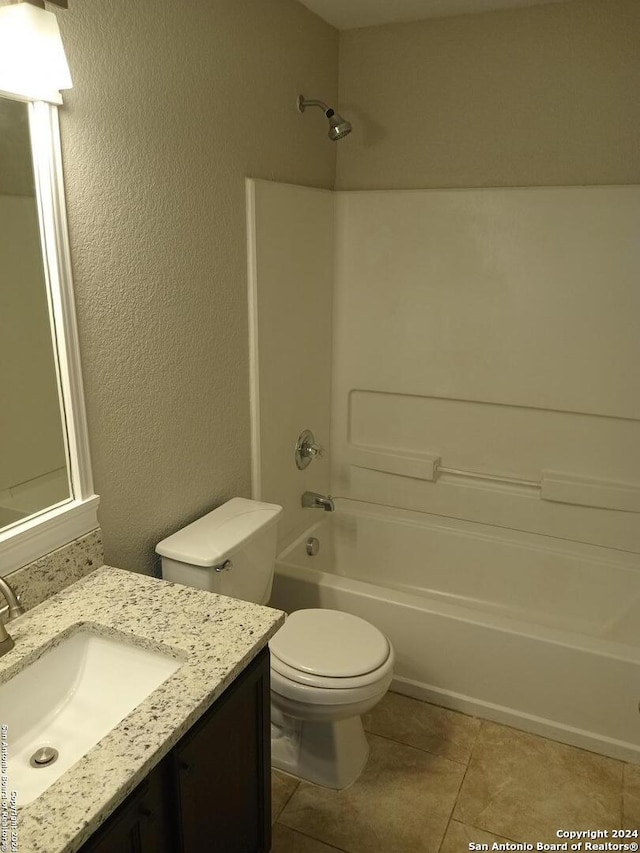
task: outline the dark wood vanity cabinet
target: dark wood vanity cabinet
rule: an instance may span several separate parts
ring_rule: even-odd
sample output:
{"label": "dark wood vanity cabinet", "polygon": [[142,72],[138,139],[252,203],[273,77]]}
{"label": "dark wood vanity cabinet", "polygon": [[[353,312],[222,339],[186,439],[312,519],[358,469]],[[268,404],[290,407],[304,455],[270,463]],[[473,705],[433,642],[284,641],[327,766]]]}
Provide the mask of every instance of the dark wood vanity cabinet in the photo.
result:
{"label": "dark wood vanity cabinet", "polygon": [[266,648],[238,677],[216,702],[83,847],[80,853],[268,853],[271,847],[270,756],[270,713],[269,654]]}
{"label": "dark wood vanity cabinet", "polygon": [[170,755],[174,770],[176,808],[180,811],[178,852],[183,853],[216,853],[267,853],[270,849],[270,711],[269,656],[265,650],[254,664],[249,666],[215,704],[209,713],[187,733]]}
{"label": "dark wood vanity cabinet", "polygon": [[150,850],[156,853],[174,853],[174,829],[171,817],[170,786],[166,767],[162,763],[150,773],[119,808],[81,849],[81,853],[142,853]]}

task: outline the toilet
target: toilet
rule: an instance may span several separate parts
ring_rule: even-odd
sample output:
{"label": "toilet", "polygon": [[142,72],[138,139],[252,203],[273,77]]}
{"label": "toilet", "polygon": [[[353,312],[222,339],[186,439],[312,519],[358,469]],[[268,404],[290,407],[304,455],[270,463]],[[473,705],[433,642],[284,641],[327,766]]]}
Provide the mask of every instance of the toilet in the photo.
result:
{"label": "toilet", "polygon": [[[327,609],[307,609],[293,612],[270,642],[271,668],[272,765],[297,777],[338,790],[356,781],[367,761],[368,747],[360,716],[374,707],[388,690],[393,676],[394,653],[388,638],[370,623],[351,614]],[[270,599],[274,572],[278,521],[283,509],[276,505],[240,498],[235,498],[160,542],[155,550],[162,557],[162,577],[166,580],[265,605]]]}

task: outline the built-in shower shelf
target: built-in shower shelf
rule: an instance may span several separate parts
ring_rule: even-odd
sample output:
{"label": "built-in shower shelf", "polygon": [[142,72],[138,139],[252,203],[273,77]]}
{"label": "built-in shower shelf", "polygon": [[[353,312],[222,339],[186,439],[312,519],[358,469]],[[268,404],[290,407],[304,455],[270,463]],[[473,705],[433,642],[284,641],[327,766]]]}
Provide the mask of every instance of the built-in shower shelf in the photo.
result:
{"label": "built-in shower shelf", "polygon": [[421,454],[396,450],[391,451],[383,448],[369,448],[350,446],[349,451],[349,459],[351,464],[357,467],[419,479],[433,481],[437,480],[437,469],[440,462],[440,457],[432,454]]}
{"label": "built-in shower shelf", "polygon": [[567,473],[543,470],[539,480],[525,479],[505,474],[465,470],[443,466],[440,456],[380,448],[359,447],[351,445],[349,449],[349,461],[352,466],[414,479],[436,482],[441,474],[455,478],[477,480],[487,484],[515,486],[538,490],[540,499],[553,502],[628,512],[640,513],[640,487],[633,484],[586,477]]}
{"label": "built-in shower shelf", "polygon": [[640,487],[630,484],[582,477],[574,475],[547,471],[543,471],[541,483],[541,498],[545,500],[601,508],[640,513]]}

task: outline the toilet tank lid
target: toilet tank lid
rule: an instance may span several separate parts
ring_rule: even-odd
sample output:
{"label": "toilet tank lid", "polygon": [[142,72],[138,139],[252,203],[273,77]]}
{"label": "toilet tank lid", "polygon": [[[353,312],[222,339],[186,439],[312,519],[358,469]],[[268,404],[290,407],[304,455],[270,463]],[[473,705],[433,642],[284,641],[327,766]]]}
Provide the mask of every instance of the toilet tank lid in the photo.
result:
{"label": "toilet tank lid", "polygon": [[282,506],[241,498],[234,498],[221,506],[161,541],[156,548],[158,555],[188,564],[203,567],[212,567],[222,562],[241,546],[245,545],[269,527],[276,524],[282,512]]}

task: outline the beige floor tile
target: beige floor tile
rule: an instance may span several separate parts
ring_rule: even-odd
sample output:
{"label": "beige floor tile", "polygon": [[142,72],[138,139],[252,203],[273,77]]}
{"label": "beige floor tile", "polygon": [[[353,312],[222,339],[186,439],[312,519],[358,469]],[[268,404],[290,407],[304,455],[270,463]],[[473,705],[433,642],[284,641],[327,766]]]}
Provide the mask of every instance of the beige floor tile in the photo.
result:
{"label": "beige floor tile", "polygon": [[640,829],[640,766],[627,764],[624,768],[624,821],[623,826],[627,829]]}
{"label": "beige floor tile", "polygon": [[388,693],[374,709],[363,717],[363,723],[366,731],[392,739],[456,761],[467,763],[480,726],[480,720],[395,693]]}
{"label": "beige floor tile", "polygon": [[271,853],[335,853],[338,849],[304,835],[281,824],[277,823],[273,827],[273,832]]}
{"label": "beige floor tile", "polygon": [[555,833],[558,828],[613,828],[620,825],[622,804],[622,763],[614,760],[492,723],[483,723],[475,745],[465,779],[454,812],[454,819],[519,842],[556,841]]}
{"label": "beige floor tile", "polygon": [[272,822],[275,822],[299,784],[298,780],[277,771],[273,769],[272,774]]}
{"label": "beige floor tile", "polygon": [[436,853],[445,831],[465,769],[464,765],[370,734],[371,754],[364,772],[354,785],[342,791],[334,791],[302,782],[281,815],[280,822],[331,845],[353,853]]}
{"label": "beige floor tile", "polygon": [[454,820],[452,820],[449,825],[439,853],[469,853],[470,847],[470,843],[488,844],[490,850],[493,843],[506,843],[508,839],[471,827]]}

